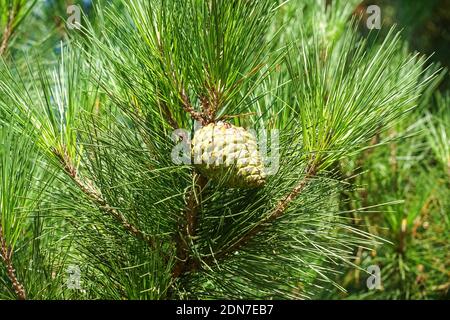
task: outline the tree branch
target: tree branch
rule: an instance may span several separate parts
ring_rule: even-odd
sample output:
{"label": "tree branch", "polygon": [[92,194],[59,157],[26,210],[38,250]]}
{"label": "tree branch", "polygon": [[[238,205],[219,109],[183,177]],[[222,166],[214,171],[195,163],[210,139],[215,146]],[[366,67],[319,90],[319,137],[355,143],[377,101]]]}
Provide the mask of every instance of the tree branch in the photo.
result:
{"label": "tree branch", "polygon": [[8,277],[10,280],[17,297],[20,300],[26,300],[26,293],[23,285],[19,281],[16,276],[12,261],[12,250],[8,249],[1,225],[0,226],[0,254],[3,261],[6,267]]}
{"label": "tree branch", "polygon": [[[257,235],[264,230],[265,227],[282,216],[292,201],[296,199],[302,192],[308,184],[309,180],[316,175],[316,165],[310,165],[308,168],[305,176],[289,194],[279,201],[277,205],[270,214],[269,214],[261,220],[251,229],[229,247],[219,252],[215,255],[211,256],[203,261],[209,264],[212,263],[216,260],[222,259],[235,252],[245,245]],[[200,267],[200,261],[198,261],[192,265],[192,269],[189,271],[194,271]]]}
{"label": "tree branch", "polygon": [[189,98],[184,90],[184,88],[181,92],[181,94],[182,102],[183,102],[182,106],[185,111],[190,114],[193,119],[200,122],[204,125],[207,124],[207,120],[205,118],[204,114],[200,112],[195,111],[190,102]]}
{"label": "tree branch", "polygon": [[8,47],[8,43],[10,38],[12,34],[14,20],[15,18],[16,12],[15,8],[11,7],[9,13],[9,15],[7,23],[5,29],[3,33],[2,40],[0,46],[0,56],[2,56],[6,51]]}
{"label": "tree branch", "polygon": [[199,210],[201,206],[201,194],[207,184],[207,180],[205,177],[196,174],[197,176],[195,189],[190,192],[187,202],[187,204],[180,230],[177,234],[176,239],[177,253],[176,251],[177,259],[172,272],[172,277],[177,278],[185,272],[194,268],[195,262],[189,255],[189,242],[194,237],[197,226]]}
{"label": "tree branch", "polygon": [[125,217],[115,208],[111,207],[103,197],[100,192],[96,189],[91,181],[83,179],[78,175],[78,171],[72,164],[68,156],[64,155],[53,149],[53,153],[57,156],[64,168],[64,170],[72,179],[78,187],[91,201],[97,205],[99,209],[113,217],[117,221],[131,234],[137,238],[146,242],[151,248],[155,249],[156,245],[155,240],[144,233],[135,226],[127,221]]}
{"label": "tree branch", "polygon": [[162,101],[159,101],[160,107],[170,126],[174,129],[178,129],[179,127],[178,123],[177,123],[169,109],[166,103]]}

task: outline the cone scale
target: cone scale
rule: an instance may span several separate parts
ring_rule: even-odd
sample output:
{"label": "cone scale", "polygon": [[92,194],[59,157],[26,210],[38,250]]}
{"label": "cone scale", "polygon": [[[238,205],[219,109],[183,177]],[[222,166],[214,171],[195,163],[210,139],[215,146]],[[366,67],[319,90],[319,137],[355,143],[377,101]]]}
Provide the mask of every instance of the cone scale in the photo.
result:
{"label": "cone scale", "polygon": [[245,129],[223,122],[218,122],[209,124],[195,132],[192,142],[192,151],[194,164],[200,173],[212,180],[219,181],[224,181],[226,185],[230,187],[247,188],[253,188],[262,186],[265,182],[266,176],[261,156],[258,150],[256,137]]}

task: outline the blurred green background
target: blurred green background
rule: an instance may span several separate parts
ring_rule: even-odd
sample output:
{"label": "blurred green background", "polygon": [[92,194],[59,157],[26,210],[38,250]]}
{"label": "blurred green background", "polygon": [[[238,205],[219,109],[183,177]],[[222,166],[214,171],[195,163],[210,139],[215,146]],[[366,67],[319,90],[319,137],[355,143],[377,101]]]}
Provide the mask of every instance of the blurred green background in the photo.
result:
{"label": "blurred green background", "polygon": [[[358,7],[357,11],[365,12],[367,7],[371,5],[377,5],[381,8],[382,22],[384,26],[396,25],[403,29],[403,36],[410,44],[412,50],[416,50],[427,55],[432,55],[431,60],[440,63],[447,68],[450,67],[450,0],[366,0]],[[441,85],[449,88],[450,83],[448,77]],[[384,28],[381,30],[388,30],[388,28]]]}

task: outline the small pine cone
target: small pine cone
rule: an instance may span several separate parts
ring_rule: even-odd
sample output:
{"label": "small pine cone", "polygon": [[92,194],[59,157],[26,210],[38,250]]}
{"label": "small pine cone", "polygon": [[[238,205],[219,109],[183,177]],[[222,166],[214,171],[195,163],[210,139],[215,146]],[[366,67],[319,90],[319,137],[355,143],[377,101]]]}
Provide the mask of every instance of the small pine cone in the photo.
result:
{"label": "small pine cone", "polygon": [[201,173],[210,179],[218,181],[227,177],[226,184],[231,187],[249,188],[258,187],[264,184],[266,176],[260,154],[257,147],[257,140],[252,134],[243,128],[234,126],[228,123],[220,122],[209,124],[195,132],[192,142],[193,162]]}

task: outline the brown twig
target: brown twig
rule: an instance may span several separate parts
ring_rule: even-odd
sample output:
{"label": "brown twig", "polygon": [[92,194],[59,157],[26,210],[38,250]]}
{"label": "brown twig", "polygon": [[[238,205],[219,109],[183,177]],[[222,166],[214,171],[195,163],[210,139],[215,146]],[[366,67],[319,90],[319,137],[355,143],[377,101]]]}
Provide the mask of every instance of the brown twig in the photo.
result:
{"label": "brown twig", "polygon": [[182,105],[183,109],[188,113],[190,114],[193,119],[202,123],[202,125],[206,125],[208,122],[203,113],[195,111],[190,102],[189,98],[184,89],[181,91]]}
{"label": "brown twig", "polygon": [[13,25],[15,17],[16,11],[15,9],[11,7],[10,10],[8,20],[5,29],[3,33],[2,40],[0,46],[0,56],[2,56],[6,51],[8,47],[8,43],[13,31]]}
{"label": "brown twig", "polygon": [[211,109],[211,105],[209,99],[205,96],[201,96],[200,99],[202,109],[202,113],[203,117],[209,119],[207,120],[211,120],[212,119],[211,114],[212,114]]}
{"label": "brown twig", "polygon": [[160,100],[159,102],[160,106],[161,109],[166,119],[170,126],[174,129],[178,129],[179,127],[178,123],[177,123],[165,102]]}
{"label": "brown twig", "polygon": [[[315,164],[308,167],[306,174],[303,178],[291,192],[281,200],[278,203],[272,212],[256,224],[256,225],[229,247],[223,250],[218,252],[214,255],[203,259],[203,262],[210,264],[217,260],[222,259],[235,252],[241,248],[262,231],[269,224],[282,216],[291,202],[299,196],[308,184],[311,178],[315,176],[317,167]],[[188,257],[184,257],[183,262],[183,268],[177,269],[177,273],[172,274],[174,277],[186,272],[192,272],[199,269],[201,261],[192,259]]]}
{"label": "brown twig", "polygon": [[137,238],[146,242],[151,248],[155,249],[156,245],[155,240],[144,233],[135,226],[127,221],[125,217],[115,208],[111,207],[103,197],[100,192],[96,189],[91,181],[82,178],[78,175],[78,171],[71,161],[67,154],[62,154],[58,150],[53,150],[53,152],[59,159],[65,171],[72,179],[78,187],[90,200],[96,204],[99,209],[113,217],[130,233]]}
{"label": "brown twig", "polygon": [[311,164],[308,168],[305,176],[290,193],[281,200],[278,203],[274,210],[268,215],[260,221],[242,237],[230,246],[224,250],[216,254],[213,258],[217,260],[237,251],[250,241],[253,237],[260,233],[268,224],[274,221],[282,216],[292,201],[296,199],[301,193],[305,188],[312,177],[316,176],[316,166]]}
{"label": "brown twig", "polygon": [[201,194],[207,183],[207,179],[200,175],[195,174],[196,176],[196,183],[195,190],[192,190],[189,195],[187,201],[186,209],[184,213],[183,220],[181,224],[181,228],[177,234],[176,239],[177,253],[176,251],[177,259],[172,272],[172,277],[176,278],[183,274],[185,271],[194,269],[196,264],[194,260],[189,255],[189,243],[196,232],[199,210],[201,206]]}
{"label": "brown twig", "polygon": [[[167,105],[159,96],[160,94],[159,90],[157,90],[157,94],[158,98],[157,103],[163,115],[167,121],[170,126],[174,129],[178,129],[179,127],[178,123],[177,122],[174,118]],[[131,105],[135,108],[137,116],[140,116],[141,118],[145,118],[139,103],[136,97],[134,95],[131,100]]]}
{"label": "brown twig", "polygon": [[4,238],[2,226],[0,224],[0,254],[3,261],[6,267],[8,277],[11,282],[18,299],[21,300],[26,300],[26,294],[24,286],[20,283],[16,276],[12,261],[12,251],[7,246],[5,238]]}
{"label": "brown twig", "polygon": [[[203,113],[195,111],[191,104],[188,96],[183,87],[180,93],[182,101],[182,106],[183,110],[190,114],[193,119],[202,123],[202,125],[206,124],[205,118]],[[172,114],[164,101],[159,100],[159,104],[166,118],[169,123],[174,129],[178,129],[178,124],[174,119]],[[165,56],[163,46],[160,35],[159,31],[155,28],[156,34],[156,39],[157,45],[161,55],[161,60]],[[179,83],[177,79],[176,74],[174,70],[171,71],[173,72],[169,72],[168,75],[170,77],[174,80],[175,83]],[[173,67],[173,61],[170,60],[169,65]]]}
{"label": "brown twig", "polygon": [[181,94],[182,99],[183,103],[183,109],[188,113],[189,113],[194,120],[201,122],[202,125],[206,125],[210,123],[214,123],[216,120],[216,114],[219,107],[220,101],[220,93],[214,88],[208,89],[209,97],[203,95],[199,97],[201,105],[201,112],[195,111],[190,102],[189,98],[184,89],[182,89]]}
{"label": "brown twig", "polygon": [[216,114],[219,109],[220,103],[221,103],[222,95],[221,91],[216,90],[216,88],[212,86],[210,86],[208,90],[209,92],[210,100],[212,100],[208,102],[208,106],[209,106],[205,113],[209,121],[209,122],[213,122],[215,120]]}

